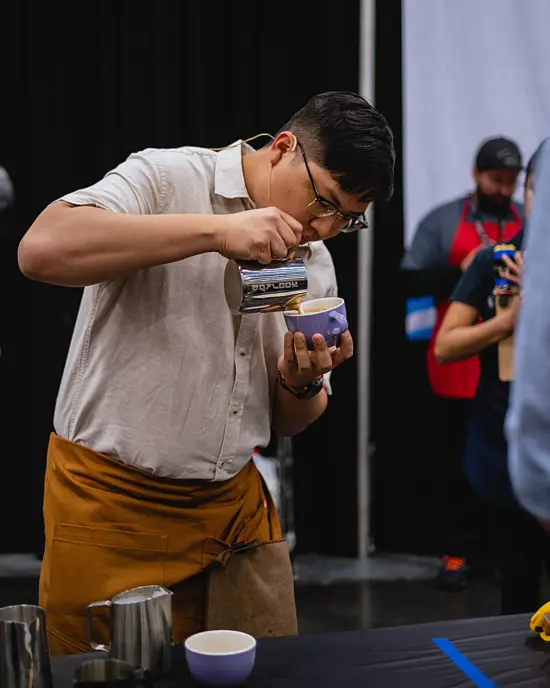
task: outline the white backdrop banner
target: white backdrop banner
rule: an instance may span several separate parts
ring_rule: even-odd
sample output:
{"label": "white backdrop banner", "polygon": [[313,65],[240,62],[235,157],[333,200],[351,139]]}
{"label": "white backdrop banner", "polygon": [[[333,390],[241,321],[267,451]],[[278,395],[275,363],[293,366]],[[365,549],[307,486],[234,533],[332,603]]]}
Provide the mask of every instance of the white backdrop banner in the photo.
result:
{"label": "white backdrop banner", "polygon": [[433,207],[473,189],[471,174],[476,150],[482,140],[494,136],[505,136],[518,142],[526,162],[541,140],[550,133],[550,0],[403,0],[403,82],[404,188],[405,244],[409,245],[419,220]]}

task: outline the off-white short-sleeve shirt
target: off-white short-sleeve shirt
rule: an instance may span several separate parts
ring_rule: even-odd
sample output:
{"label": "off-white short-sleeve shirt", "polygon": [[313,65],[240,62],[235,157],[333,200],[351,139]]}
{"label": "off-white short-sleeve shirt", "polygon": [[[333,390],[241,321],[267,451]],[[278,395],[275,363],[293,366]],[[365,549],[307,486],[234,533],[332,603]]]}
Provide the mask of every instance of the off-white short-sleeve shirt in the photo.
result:
{"label": "off-white short-sleeve shirt", "polygon": [[[233,316],[226,303],[224,291],[225,258],[214,252],[143,270],[130,276],[85,288],[57,400],[54,422],[55,430],[62,437],[159,476],[183,479],[226,480],[237,474],[250,459],[254,448],[268,444],[279,357],[283,350],[285,323],[281,313]],[[62,200],[77,205],[93,205],[112,212],[148,214],[181,213],[226,214],[254,208],[246,188],[242,167],[242,155],[252,149],[241,143],[218,153],[202,148],[150,149],[134,154],[91,187],[64,196]],[[335,274],[331,256],[322,242],[311,243],[308,258],[309,299],[337,294]]]}

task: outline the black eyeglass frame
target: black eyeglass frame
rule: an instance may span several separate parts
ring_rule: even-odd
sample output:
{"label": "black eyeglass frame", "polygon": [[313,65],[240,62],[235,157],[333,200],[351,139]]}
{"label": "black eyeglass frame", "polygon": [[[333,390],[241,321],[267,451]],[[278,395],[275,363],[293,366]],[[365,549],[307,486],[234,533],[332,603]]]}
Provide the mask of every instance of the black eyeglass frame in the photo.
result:
{"label": "black eyeglass frame", "polygon": [[335,229],[343,233],[352,233],[361,230],[368,229],[368,223],[365,217],[354,217],[341,212],[337,205],[320,195],[317,188],[302,144],[296,140],[297,145],[301,152],[304,162],[315,196],[313,201],[308,204],[307,208],[311,208],[316,203],[329,212],[322,215],[313,215],[316,217],[335,217],[347,222],[347,226],[343,227],[337,227],[335,222]]}

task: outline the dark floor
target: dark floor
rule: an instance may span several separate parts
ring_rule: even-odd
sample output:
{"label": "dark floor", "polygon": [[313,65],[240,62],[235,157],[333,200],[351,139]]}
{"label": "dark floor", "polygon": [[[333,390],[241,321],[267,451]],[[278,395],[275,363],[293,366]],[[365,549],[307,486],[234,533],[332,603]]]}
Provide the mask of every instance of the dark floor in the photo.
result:
{"label": "dark floor", "polygon": [[[434,581],[397,581],[393,582],[362,582],[327,585],[297,585],[296,594],[301,633],[317,633],[360,629],[369,627],[392,626],[442,620],[498,615],[498,594],[494,582],[473,581],[466,590],[456,593],[443,592],[435,589]],[[0,578],[0,606],[21,603],[37,603],[37,581],[34,577],[21,578]]]}
{"label": "dark floor", "polygon": [[296,592],[300,629],[303,634],[351,630],[374,627],[403,625],[435,621],[498,615],[498,590],[493,582],[473,581],[467,589],[456,593],[445,592],[435,589],[435,581],[393,581],[389,582],[364,582],[323,586],[298,586]]}

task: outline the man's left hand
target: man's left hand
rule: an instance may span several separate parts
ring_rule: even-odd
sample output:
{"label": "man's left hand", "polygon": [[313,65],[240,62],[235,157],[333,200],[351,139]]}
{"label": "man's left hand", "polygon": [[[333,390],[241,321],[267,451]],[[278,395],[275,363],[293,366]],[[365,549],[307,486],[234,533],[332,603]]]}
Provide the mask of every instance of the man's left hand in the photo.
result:
{"label": "man's left hand", "polygon": [[295,387],[301,387],[309,384],[323,375],[331,371],[345,361],[353,356],[353,340],[350,333],[347,331],[341,335],[340,347],[333,347],[329,349],[323,336],[319,334],[314,335],[313,339],[314,351],[308,350],[305,336],[301,333],[292,334],[291,332],[286,332],[284,342],[284,353],[279,360],[279,369],[288,385]]}

